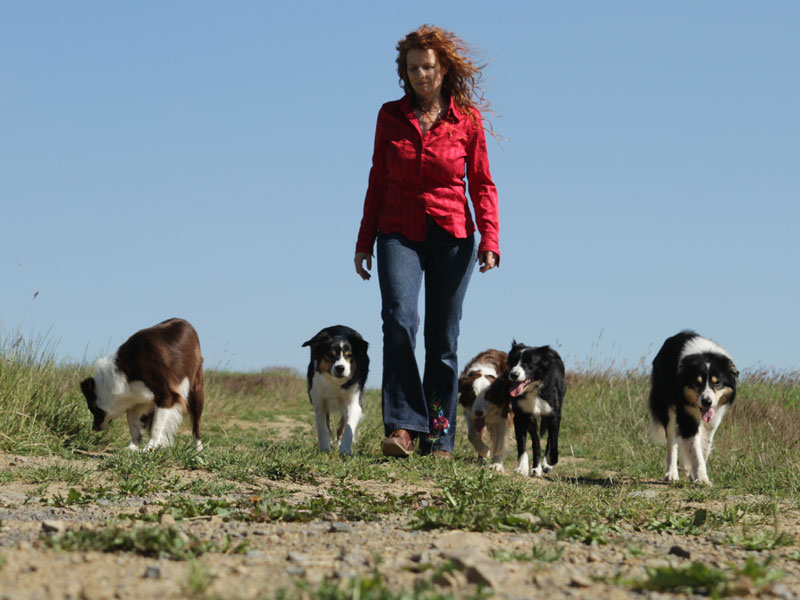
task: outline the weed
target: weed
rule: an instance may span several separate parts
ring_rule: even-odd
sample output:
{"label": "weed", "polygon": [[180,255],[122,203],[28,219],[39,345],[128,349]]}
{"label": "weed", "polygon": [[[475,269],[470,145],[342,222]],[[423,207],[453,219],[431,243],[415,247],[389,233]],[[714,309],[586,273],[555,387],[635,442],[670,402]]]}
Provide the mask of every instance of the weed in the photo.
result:
{"label": "weed", "polygon": [[793,546],[797,543],[794,537],[784,532],[763,532],[747,534],[728,534],[726,543],[750,551],[759,551],[772,550],[782,547]]}
{"label": "weed", "polygon": [[470,595],[440,592],[427,581],[420,581],[413,590],[393,590],[383,580],[379,572],[375,572],[369,577],[357,577],[346,581],[336,582],[325,581],[315,586],[301,580],[296,582],[295,590],[280,590],[276,596],[278,600],[349,600],[355,599],[364,600],[448,600],[458,598],[466,598],[470,600],[483,600],[489,597],[487,592],[481,588]]}
{"label": "weed", "polygon": [[118,526],[112,526],[101,530],[87,530],[67,531],[57,536],[41,538],[46,546],[59,550],[75,551],[127,552],[149,557],[187,560],[198,557],[207,552],[242,553],[246,551],[246,543],[232,548],[229,537],[222,548],[213,542],[203,541],[174,527],[163,527],[148,526],[131,529],[124,529]]}
{"label": "weed", "polygon": [[213,581],[213,578],[206,567],[202,563],[195,559],[191,559],[189,572],[186,582],[183,587],[184,594],[190,598],[204,598],[209,587]]}
{"label": "weed", "polygon": [[503,562],[516,561],[525,561],[545,563],[553,563],[560,559],[564,551],[563,547],[547,547],[534,544],[531,550],[527,552],[523,552],[503,550],[496,550],[492,551],[492,557],[496,560]]}
{"label": "weed", "polygon": [[671,514],[664,519],[651,520],[644,525],[644,529],[650,531],[667,532],[685,535],[699,535],[703,530],[704,526],[708,520],[708,513],[706,509],[697,509],[691,516],[683,515]]}
{"label": "weed", "polygon": [[785,576],[783,572],[767,568],[772,559],[768,558],[762,563],[758,563],[749,556],[741,568],[731,564],[728,570],[710,567],[703,563],[695,561],[688,566],[676,567],[672,566],[648,568],[646,580],[628,582],[633,588],[655,591],[683,593],[697,593],[717,598],[730,595],[747,595],[765,587]]}
{"label": "weed", "polygon": [[87,492],[82,493],[74,488],[70,488],[66,497],[57,492],[52,498],[44,499],[40,499],[41,503],[49,506],[60,507],[79,505],[87,505],[92,504],[101,499],[107,499],[112,496],[107,488],[98,488],[94,494]]}

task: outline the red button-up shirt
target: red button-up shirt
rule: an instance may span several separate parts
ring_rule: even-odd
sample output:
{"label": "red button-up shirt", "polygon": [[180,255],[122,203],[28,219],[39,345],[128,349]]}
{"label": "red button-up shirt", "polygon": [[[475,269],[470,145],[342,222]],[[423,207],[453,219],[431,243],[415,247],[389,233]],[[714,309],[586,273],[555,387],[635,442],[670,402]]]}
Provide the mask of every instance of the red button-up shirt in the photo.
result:
{"label": "red button-up shirt", "polygon": [[467,185],[481,236],[478,252],[493,251],[499,255],[498,227],[498,202],[496,188],[491,178],[485,138],[480,115],[476,124],[451,101],[447,113],[423,136],[413,110],[410,95],[401,99],[384,104],[378,114],[373,157],[356,251],[370,254],[378,231],[385,233],[400,233],[412,241],[421,241],[425,239],[427,213],[440,226],[457,238],[464,238],[476,230],[466,198]]}

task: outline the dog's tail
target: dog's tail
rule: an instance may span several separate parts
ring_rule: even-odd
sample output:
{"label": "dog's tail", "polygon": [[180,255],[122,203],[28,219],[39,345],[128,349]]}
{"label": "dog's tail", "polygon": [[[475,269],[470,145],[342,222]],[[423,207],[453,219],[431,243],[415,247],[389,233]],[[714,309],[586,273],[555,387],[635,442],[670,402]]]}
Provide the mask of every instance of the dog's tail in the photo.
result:
{"label": "dog's tail", "polygon": [[193,384],[190,388],[188,402],[188,407],[191,419],[192,427],[192,433],[196,443],[200,442],[201,434],[200,420],[204,405],[204,382],[203,369],[202,362],[198,365]]}

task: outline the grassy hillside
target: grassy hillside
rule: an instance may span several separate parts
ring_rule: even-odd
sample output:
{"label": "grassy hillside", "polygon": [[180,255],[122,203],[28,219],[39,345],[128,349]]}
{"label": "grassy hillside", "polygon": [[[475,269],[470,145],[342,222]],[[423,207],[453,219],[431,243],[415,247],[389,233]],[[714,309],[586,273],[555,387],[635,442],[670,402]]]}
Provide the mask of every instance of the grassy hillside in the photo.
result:
{"label": "grassy hillside", "polygon": [[[659,479],[663,474],[663,448],[653,444],[649,437],[646,401],[650,385],[646,372],[569,373],[562,425],[561,452],[564,462],[553,475],[566,481],[581,478],[617,478],[627,481]],[[91,374],[91,366],[57,364],[42,344],[19,348],[7,346],[0,350],[0,450],[13,453],[68,456],[120,448],[127,444],[128,432],[123,418],[104,433],[91,432],[91,418],[79,389],[79,380]],[[797,497],[800,490],[800,428],[796,427],[800,405],[800,380],[784,373],[744,373],[735,405],[718,432],[708,471],[717,489],[787,498]],[[281,457],[290,471],[295,457],[317,460],[312,413],[303,376],[293,370],[277,368],[257,373],[206,372],[207,402],[203,422],[206,450],[201,459],[208,465],[235,451],[251,453],[262,462],[267,454]],[[379,443],[382,431],[378,390],[368,391],[364,419],[360,428],[355,463],[380,466]],[[461,416],[455,457],[471,465],[475,454],[465,438]]]}

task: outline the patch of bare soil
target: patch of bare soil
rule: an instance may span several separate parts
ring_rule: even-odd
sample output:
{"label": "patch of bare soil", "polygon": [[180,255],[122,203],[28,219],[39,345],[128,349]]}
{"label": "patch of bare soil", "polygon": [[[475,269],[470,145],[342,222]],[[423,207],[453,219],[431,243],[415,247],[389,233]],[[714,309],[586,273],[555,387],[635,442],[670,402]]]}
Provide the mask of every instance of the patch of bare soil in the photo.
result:
{"label": "patch of bare soil", "polygon": [[[342,522],[319,520],[308,523],[244,523],[215,517],[180,520],[176,525],[184,532],[222,545],[225,539],[249,542],[246,555],[207,553],[195,562],[148,558],[132,554],[57,552],[47,548],[40,540],[46,529],[69,530],[101,527],[119,515],[134,513],[157,513],[161,496],[135,497],[59,508],[40,501],[33,484],[11,483],[0,486],[0,599],[70,599],[74,600],[184,598],[192,594],[191,581],[200,581],[206,597],[246,599],[272,596],[282,588],[293,590],[298,579],[314,584],[324,580],[344,583],[354,577],[379,573],[386,586],[394,590],[411,589],[422,579],[447,592],[466,597],[481,585],[490,586],[495,598],[629,598],[634,592],[613,580],[645,577],[645,567],[688,564],[695,559],[708,566],[726,568],[729,563],[740,565],[751,555],[761,563],[767,554],[751,553],[715,542],[712,536],[676,536],[664,533],[627,531],[616,535],[606,546],[556,540],[554,532],[545,530],[535,533],[480,533],[457,531],[410,531],[408,516],[390,515],[376,522]],[[800,563],[785,557],[777,559],[769,566],[788,574],[767,592],[781,598],[800,598]],[[492,557],[495,550],[529,553],[534,546],[562,550],[561,558],[551,563],[536,561],[501,562]],[[0,469],[45,466],[63,459],[0,456]],[[363,485],[373,493],[400,494],[426,490],[397,482],[370,482]],[[266,482],[266,486],[279,486],[305,497],[326,493],[316,486]],[[63,486],[50,486],[46,496],[67,493]],[[748,596],[761,591],[743,584],[739,595]],[[101,485],[104,474],[96,474],[92,485]],[[797,522],[782,528],[797,532]],[[667,493],[655,485],[649,493]],[[657,594],[658,598],[683,597],[671,594]],[[90,463],[75,461],[82,468],[91,468]],[[456,569],[443,568],[452,561]]]}

